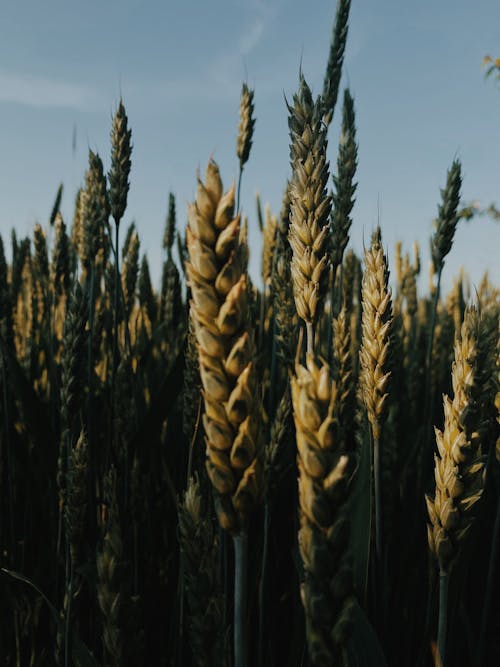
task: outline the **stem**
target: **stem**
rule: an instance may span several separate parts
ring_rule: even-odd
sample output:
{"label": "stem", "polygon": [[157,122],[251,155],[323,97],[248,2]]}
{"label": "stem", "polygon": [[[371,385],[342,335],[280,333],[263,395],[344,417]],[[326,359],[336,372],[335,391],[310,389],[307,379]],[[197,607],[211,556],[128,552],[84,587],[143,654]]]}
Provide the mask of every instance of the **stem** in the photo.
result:
{"label": "stem", "polygon": [[8,407],[7,386],[6,361],[3,349],[1,349],[0,358],[2,377],[2,393],[4,413],[5,443],[7,475],[9,519],[10,543],[9,563],[13,564],[15,539],[14,534],[14,495],[12,478],[13,476],[13,470],[11,446],[10,431],[10,423]]}
{"label": "stem", "polygon": [[246,667],[247,663],[247,651],[245,625],[247,598],[247,550],[248,536],[244,526],[239,535],[233,536],[235,559],[234,613],[234,667]]}
{"label": "stem", "polygon": [[258,652],[258,665],[265,665],[265,660],[264,647],[266,646],[265,627],[266,613],[265,615],[267,595],[267,572],[268,540],[270,524],[270,513],[269,502],[266,502],[264,508],[264,537],[262,554],[261,575],[259,590],[259,629]]}
{"label": "stem", "polygon": [[73,594],[73,585],[74,573],[73,562],[71,558],[70,567],[70,575],[67,592],[67,603],[65,623],[65,634],[64,641],[65,645],[64,652],[64,663],[65,667],[69,667],[70,661],[70,642],[71,624],[71,612],[72,614],[71,606]]}
{"label": "stem", "polygon": [[495,567],[497,562],[499,541],[500,525],[500,504],[497,502],[496,512],[488,570],[485,593],[485,597],[483,605],[477,655],[477,665],[480,667],[483,663],[483,659],[488,618],[491,602],[492,592],[494,581]]}
{"label": "stem", "polygon": [[375,521],[376,543],[376,553],[378,564],[378,570],[380,574],[382,562],[382,505],[381,482],[380,455],[380,442],[378,437],[373,437],[374,476],[375,500]]}
{"label": "stem", "polygon": [[112,387],[114,391],[115,374],[116,370],[117,354],[118,328],[118,294],[119,272],[119,249],[118,245],[119,241],[119,227],[118,223],[115,223],[115,264],[113,305],[114,311],[114,325],[113,348],[112,382]]}
{"label": "stem", "polygon": [[426,369],[424,395],[425,396],[424,411],[424,447],[426,447],[427,440],[431,427],[432,414],[431,413],[432,404],[431,387],[431,373],[432,355],[436,322],[437,308],[439,300],[441,276],[443,266],[441,265],[438,271],[436,290],[432,306],[428,345],[426,359]]}
{"label": "stem", "polygon": [[445,651],[446,645],[447,623],[448,596],[449,582],[449,573],[442,570],[440,570],[439,585],[439,609],[438,632],[437,642],[438,646],[438,651],[441,662],[441,667],[445,667]]}
{"label": "stem", "polygon": [[307,355],[313,355],[314,345],[314,336],[313,323],[311,322],[306,322],[307,345]]}
{"label": "stem", "polygon": [[238,180],[237,193],[236,208],[236,212],[239,212],[240,200],[240,191],[242,178],[243,170],[243,166],[240,165],[239,175]]}

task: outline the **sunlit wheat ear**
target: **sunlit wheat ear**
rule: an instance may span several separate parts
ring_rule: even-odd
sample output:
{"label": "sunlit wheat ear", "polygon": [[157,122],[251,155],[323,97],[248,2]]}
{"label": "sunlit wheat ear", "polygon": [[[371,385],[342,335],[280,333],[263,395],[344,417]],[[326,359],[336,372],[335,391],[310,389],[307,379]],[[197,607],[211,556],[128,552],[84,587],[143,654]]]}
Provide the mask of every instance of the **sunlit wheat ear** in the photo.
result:
{"label": "sunlit wheat ear", "polygon": [[305,577],[301,592],[306,618],[306,633],[310,658],[313,665],[344,665],[344,650],[349,631],[351,614],[354,601],[352,575],[348,547],[350,529],[347,504],[349,493],[349,482],[352,472],[352,462],[339,434],[337,384],[331,381],[328,365],[317,366],[312,357],[307,355],[307,366],[297,364],[291,382],[293,407],[298,453],[300,520],[299,545]]}
{"label": "sunlit wheat ear", "polygon": [[329,125],[332,120],[337,99],[341,75],[348,30],[348,20],[351,0],[338,0],[330,47],[328,62],[324,80],[322,100],[323,100],[324,114],[326,124]]}
{"label": "sunlit wheat ear", "polygon": [[314,326],[320,311],[320,306],[325,295],[328,272],[327,240],[329,228],[328,220],[331,208],[331,198],[327,193],[326,187],[329,175],[326,157],[326,128],[322,120],[322,105],[319,97],[315,102],[305,80],[301,75],[299,90],[293,98],[293,104],[289,106],[289,123],[291,142],[290,151],[293,174],[289,190],[290,198],[290,219],[289,240],[292,250],[291,273],[296,307],[298,315],[307,325]]}
{"label": "sunlit wheat ear", "polygon": [[360,355],[361,374],[360,379],[363,399],[374,438],[379,440],[385,413],[390,373],[389,360],[392,317],[391,293],[388,284],[388,274],[387,261],[380,241],[375,238],[369,250],[365,251],[365,266],[362,283],[362,337]]}
{"label": "sunlit wheat ear", "polygon": [[460,336],[456,338],[454,351],[455,355],[452,371],[453,398],[444,395],[444,430],[435,429],[438,452],[435,456],[435,494],[425,496],[430,522],[428,526],[428,538],[431,551],[436,558],[442,573],[447,573],[458,555],[473,519],[475,507],[482,494],[484,466],[479,431],[479,415],[476,403],[473,399],[477,381],[478,345],[480,322],[477,310],[472,307],[466,310]]}
{"label": "sunlit wheat ear", "polygon": [[191,292],[191,313],[196,337],[205,410],[203,418],[207,449],[207,473],[216,492],[216,508],[220,525],[237,534],[260,495],[261,477],[258,391],[254,360],[254,348],[248,316],[249,289],[246,268],[248,250],[240,232],[240,215],[234,216],[234,186],[224,193],[217,165],[212,160],[207,166],[205,182],[198,180],[197,198],[188,208],[187,242],[189,255],[186,271]]}

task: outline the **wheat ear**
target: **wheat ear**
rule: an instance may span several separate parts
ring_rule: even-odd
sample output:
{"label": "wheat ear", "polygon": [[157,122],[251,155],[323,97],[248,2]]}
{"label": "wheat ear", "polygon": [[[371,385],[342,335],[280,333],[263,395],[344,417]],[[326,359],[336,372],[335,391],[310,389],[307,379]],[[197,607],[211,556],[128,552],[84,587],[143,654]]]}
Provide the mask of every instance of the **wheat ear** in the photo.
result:
{"label": "wheat ear", "polygon": [[188,216],[187,240],[189,255],[186,270],[192,295],[191,310],[197,343],[205,409],[203,417],[207,448],[207,471],[216,493],[216,509],[221,526],[233,533],[238,533],[260,495],[261,473],[259,434],[257,424],[258,406],[253,341],[247,316],[248,280],[246,272],[247,248],[240,240],[240,215],[234,216],[234,186],[224,193],[217,165],[212,160],[207,167],[205,183],[199,180],[196,201],[189,205]]}
{"label": "wheat ear", "polygon": [[290,152],[293,175],[290,187],[290,221],[289,240],[292,250],[291,272],[295,302],[298,315],[306,324],[307,332],[308,354],[313,352],[314,327],[320,311],[320,305],[325,295],[326,283],[328,276],[328,259],[326,248],[329,226],[328,220],[331,208],[331,199],[326,190],[329,174],[326,158],[326,127],[322,120],[322,106],[320,97],[314,102],[310,90],[303,76],[301,76],[299,90],[293,99],[293,106],[289,106],[289,124],[291,140]]}
{"label": "wheat ear", "polygon": [[435,456],[435,495],[425,495],[430,522],[428,526],[428,539],[431,552],[437,559],[440,573],[440,603],[438,637],[438,649],[444,666],[445,654],[449,574],[472,523],[475,506],[482,494],[484,465],[478,425],[479,414],[474,397],[478,376],[478,345],[480,326],[479,314],[476,308],[471,307],[466,310],[460,336],[456,338],[454,351],[455,355],[452,371],[453,399],[444,395],[444,429],[435,429],[438,452]]}
{"label": "wheat ear", "polygon": [[391,294],[388,284],[388,273],[387,261],[381,243],[379,230],[374,234],[370,249],[365,252],[365,268],[362,284],[362,337],[360,353],[360,385],[362,396],[371,430],[373,446],[373,461],[375,488],[375,520],[377,557],[380,565],[382,554],[382,504],[380,460],[381,456],[380,449],[382,428],[385,417],[390,371],[389,359],[392,321],[392,309]]}
{"label": "wheat ear", "polygon": [[338,393],[336,383],[331,381],[328,365],[318,366],[308,354],[305,367],[296,363],[295,375],[291,380],[293,408],[298,451],[300,519],[299,546],[305,573],[305,579],[301,592],[306,618],[306,631],[310,659],[313,665],[345,665],[345,643],[347,638],[353,601],[351,564],[348,553],[349,525],[347,504],[349,481],[352,473],[350,456],[343,446],[339,433],[338,412]]}

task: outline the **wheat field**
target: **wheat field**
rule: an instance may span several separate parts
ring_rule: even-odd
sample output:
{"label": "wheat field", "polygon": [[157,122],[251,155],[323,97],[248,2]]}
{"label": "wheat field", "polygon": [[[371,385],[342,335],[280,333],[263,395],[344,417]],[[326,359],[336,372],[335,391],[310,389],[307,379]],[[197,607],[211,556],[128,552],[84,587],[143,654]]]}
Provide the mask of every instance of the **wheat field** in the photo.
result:
{"label": "wheat field", "polygon": [[[421,266],[419,246],[387,248],[382,227],[374,227],[360,257],[350,247],[350,239],[362,235],[352,214],[356,196],[358,156],[355,104],[349,89],[339,93],[351,0],[339,0],[321,94],[315,96],[301,70],[295,92],[282,108],[288,116],[290,167],[283,175],[282,210],[274,212],[257,198],[256,212],[240,209],[245,164],[250,160],[259,94],[243,83],[234,154],[240,179],[229,184],[211,157],[204,171],[193,174],[194,199],[181,209],[171,192],[165,222],[161,284],[155,288],[135,224],[124,225],[133,152],[132,129],[122,100],[112,120],[109,170],[92,150],[70,222],[61,215],[62,184],[46,227],[37,224],[29,236],[0,242],[0,664],[8,666],[317,666],[480,667],[500,663],[500,289],[485,276],[475,289],[463,271],[445,294],[440,282],[456,229],[471,213],[461,200],[462,164],[456,158],[443,178],[432,239],[429,277]],[[261,276],[248,273],[250,228],[262,236]],[[331,126],[341,128],[335,166],[326,157]]]}

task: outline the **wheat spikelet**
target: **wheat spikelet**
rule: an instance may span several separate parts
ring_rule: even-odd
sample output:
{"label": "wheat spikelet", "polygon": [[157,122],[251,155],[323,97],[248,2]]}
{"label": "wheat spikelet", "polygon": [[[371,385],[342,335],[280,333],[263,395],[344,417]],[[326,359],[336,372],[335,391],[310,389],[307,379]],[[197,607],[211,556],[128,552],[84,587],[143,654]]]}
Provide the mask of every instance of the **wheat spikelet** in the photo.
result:
{"label": "wheat spikelet", "polygon": [[51,278],[54,291],[56,296],[60,297],[68,293],[70,285],[71,274],[70,259],[69,240],[66,231],[66,226],[62,217],[58,215],[55,222],[55,239],[52,257],[51,272]]}
{"label": "wheat spikelet", "polygon": [[131,167],[131,154],[132,150],[131,137],[131,130],[128,129],[128,120],[122,100],[120,100],[117,110],[113,119],[111,134],[111,142],[112,146],[111,159],[111,168],[108,175],[109,181],[109,192],[110,212],[117,226],[122,218],[126,208],[129,185],[128,179]]}
{"label": "wheat spikelet", "polygon": [[293,407],[298,451],[300,518],[299,545],[305,573],[305,578],[301,594],[306,616],[306,632],[310,658],[313,665],[344,665],[344,649],[350,623],[350,613],[353,602],[351,565],[348,553],[349,525],[347,505],[351,463],[349,455],[342,446],[338,431],[338,392],[336,384],[331,382],[328,365],[317,366],[308,354],[306,367],[296,364],[295,374],[291,381]]}
{"label": "wheat spikelet", "polygon": [[337,387],[337,392],[339,423],[339,433],[343,449],[350,449],[353,444],[352,426],[354,422],[355,402],[355,391],[352,364],[352,349],[350,324],[345,306],[343,306],[337,318],[333,319],[333,349],[334,377]]}
{"label": "wheat spikelet", "polygon": [[178,506],[180,547],[184,558],[184,576],[187,600],[191,650],[196,664],[202,666],[215,665],[222,654],[223,632],[222,597],[217,588],[217,541],[214,535],[210,519],[203,510],[199,481],[196,477],[191,477],[182,501]]}
{"label": "wheat spikelet", "polygon": [[72,567],[74,568],[81,563],[80,553],[85,531],[85,523],[87,503],[88,448],[87,440],[82,430],[75,446],[72,448],[68,464],[67,479],[67,500],[64,514],[67,538],[69,542]]}
{"label": "wheat spikelet", "polygon": [[311,92],[304,79],[301,75],[299,93],[293,96],[293,106],[289,106],[289,124],[291,139],[290,153],[292,158],[293,179],[290,188],[290,221],[289,240],[292,250],[291,273],[293,284],[295,302],[298,315],[308,325],[313,326],[319,313],[319,305],[324,296],[328,274],[328,258],[326,254],[326,245],[329,228],[328,223],[332,200],[325,190],[328,179],[328,164],[326,160],[326,129],[322,121],[322,107],[320,98],[313,102]]}
{"label": "wheat spikelet", "polygon": [[463,541],[472,523],[475,505],[482,495],[484,466],[480,439],[478,431],[478,412],[473,396],[477,388],[478,343],[480,328],[479,314],[475,307],[468,307],[465,313],[460,335],[456,338],[454,347],[455,357],[452,370],[453,400],[444,395],[444,430],[435,429],[438,452],[435,456],[435,495],[425,495],[430,523],[427,528],[430,550],[437,559],[441,573],[447,573],[458,555]]}
{"label": "wheat spikelet", "polygon": [[60,213],[60,208],[64,187],[62,182],[58,187],[58,188],[54,202],[49,219],[50,226],[53,226],[58,214]]}
{"label": "wheat spikelet", "polygon": [[139,267],[139,260],[140,242],[137,232],[133,230],[127,244],[124,244],[123,259],[121,275],[122,290],[124,303],[125,321],[128,321],[135,302],[136,290]]}
{"label": "wheat spikelet", "polygon": [[338,0],[331,42],[328,62],[324,81],[323,92],[323,101],[325,121],[328,126],[332,120],[337,99],[338,91],[341,75],[348,30],[348,21],[350,6],[350,0]]}
{"label": "wheat spikelet", "polygon": [[275,416],[271,426],[269,441],[264,452],[264,495],[268,499],[272,489],[277,462],[278,455],[281,443],[285,440],[285,437],[289,429],[289,421],[291,414],[291,398],[289,386],[287,385],[277,407]]}
{"label": "wheat spikelet", "polygon": [[85,178],[85,188],[81,195],[82,215],[82,228],[83,236],[80,247],[82,265],[85,275],[89,274],[93,266],[102,268],[109,252],[109,238],[107,234],[107,227],[109,215],[109,203],[105,176],[101,157],[89,150],[89,165]]}
{"label": "wheat spikelet", "polygon": [[103,642],[106,657],[105,664],[118,667],[121,663],[122,657],[122,638],[120,613],[122,604],[122,597],[117,570],[122,558],[123,549],[116,494],[116,471],[113,467],[104,479],[107,508],[105,519],[105,530],[102,549],[97,553],[97,598],[103,617]]}
{"label": "wheat spikelet", "polygon": [[164,249],[167,250],[168,256],[170,257],[175,237],[176,223],[176,204],[174,195],[171,191],[169,194],[168,207],[168,211],[165,226],[163,245]]}
{"label": "wheat spikelet", "polygon": [[337,174],[333,176],[335,188],[331,218],[331,263],[334,276],[337,268],[341,265],[344,252],[349,239],[349,231],[352,221],[350,216],[354,203],[354,197],[357,186],[354,180],[357,164],[357,149],[355,131],[355,117],[353,100],[347,88],[344,93],[344,99],[342,125],[337,162]]}
{"label": "wheat spikelet", "polygon": [[156,298],[152,286],[147,256],[144,254],[142,258],[139,276],[138,289],[139,302],[141,307],[145,308],[149,321],[153,324],[156,322],[157,308]]}
{"label": "wheat spikelet", "polygon": [[385,410],[390,372],[389,365],[389,359],[392,313],[391,294],[388,284],[388,272],[386,258],[380,241],[375,238],[372,242],[371,248],[365,252],[365,268],[362,285],[362,337],[360,354],[361,374],[360,380],[363,400],[366,408],[374,439],[380,439],[382,426]]}
{"label": "wheat spikelet", "polygon": [[274,253],[278,231],[278,222],[277,217],[271,214],[269,205],[266,205],[265,210],[265,223],[263,229],[262,267],[262,277],[265,286],[269,285],[271,278]]}
{"label": "wheat spikelet", "polygon": [[239,123],[237,141],[237,156],[239,160],[241,171],[248,160],[252,143],[255,121],[253,117],[254,107],[254,91],[249,89],[247,85],[243,82],[240,100]]}
{"label": "wheat spikelet", "polygon": [[282,207],[278,221],[276,233],[272,267],[270,293],[272,301],[273,314],[275,319],[275,335],[276,355],[283,363],[285,371],[292,368],[295,354],[295,346],[297,322],[297,317],[295,309],[290,269],[291,249],[288,240],[290,204],[289,195],[289,185],[287,184],[283,197]]}
{"label": "wheat spikelet", "polygon": [[216,492],[216,509],[221,526],[237,533],[260,494],[260,446],[257,420],[259,412],[253,343],[247,318],[249,287],[246,271],[247,248],[240,238],[240,216],[233,217],[234,205],[234,187],[224,194],[218,168],[212,160],[207,167],[205,184],[198,180],[197,200],[188,206],[187,242],[189,254],[186,270],[192,297],[191,310],[197,342],[205,408],[203,419],[207,448],[207,472]]}
{"label": "wheat spikelet", "polygon": [[460,196],[460,190],[462,181],[461,174],[461,165],[459,161],[455,160],[449,170],[447,176],[447,182],[445,188],[441,191],[442,201],[438,209],[438,216],[436,224],[436,230],[431,242],[432,261],[435,273],[439,274],[444,264],[444,259],[451,249],[455,230],[459,219],[457,212]]}

